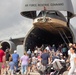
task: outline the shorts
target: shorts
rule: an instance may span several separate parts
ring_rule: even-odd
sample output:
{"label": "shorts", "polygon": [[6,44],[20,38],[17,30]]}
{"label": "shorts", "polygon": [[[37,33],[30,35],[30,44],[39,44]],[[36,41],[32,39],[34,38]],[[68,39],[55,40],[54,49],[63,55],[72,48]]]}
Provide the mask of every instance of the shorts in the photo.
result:
{"label": "shorts", "polygon": [[47,60],[42,60],[41,63],[46,66],[48,64]]}
{"label": "shorts", "polygon": [[0,62],[0,71],[2,67],[2,62]]}
{"label": "shorts", "polygon": [[6,68],[6,64],[2,64],[2,67],[3,69]]}
{"label": "shorts", "polygon": [[36,65],[37,62],[31,62],[32,65]]}
{"label": "shorts", "polygon": [[31,65],[31,63],[29,63],[28,66],[29,68]]}
{"label": "shorts", "polygon": [[10,65],[9,64],[9,61],[6,61],[6,66]]}
{"label": "shorts", "polygon": [[8,70],[8,75],[14,75],[14,70]]}

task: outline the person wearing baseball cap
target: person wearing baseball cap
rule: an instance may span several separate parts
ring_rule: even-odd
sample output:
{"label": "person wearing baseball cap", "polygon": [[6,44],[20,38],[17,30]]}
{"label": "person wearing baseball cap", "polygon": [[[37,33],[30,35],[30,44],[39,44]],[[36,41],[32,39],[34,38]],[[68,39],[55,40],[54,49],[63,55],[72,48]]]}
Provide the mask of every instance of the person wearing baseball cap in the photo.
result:
{"label": "person wearing baseball cap", "polygon": [[16,72],[18,70],[18,66],[19,60],[19,54],[17,54],[17,50],[14,50],[14,53],[12,54],[12,58],[16,68]]}
{"label": "person wearing baseball cap", "polygon": [[17,53],[16,49],[14,52],[15,53]]}

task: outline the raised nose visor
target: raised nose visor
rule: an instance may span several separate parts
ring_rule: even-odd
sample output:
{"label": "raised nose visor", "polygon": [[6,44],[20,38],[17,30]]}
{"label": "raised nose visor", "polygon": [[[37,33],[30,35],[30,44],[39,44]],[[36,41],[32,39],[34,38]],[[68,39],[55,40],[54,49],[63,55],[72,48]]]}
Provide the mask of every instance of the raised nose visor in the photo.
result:
{"label": "raised nose visor", "polygon": [[49,31],[53,30],[51,31],[55,30],[56,32],[58,26],[59,27],[66,27],[67,26],[67,22],[57,19],[48,17],[43,18],[45,17],[40,17],[35,19],[34,18],[33,24],[34,26],[40,28],[41,29],[45,29]]}
{"label": "raised nose visor", "polygon": [[65,18],[60,12],[56,11],[48,11],[44,12],[46,11],[41,11],[38,16],[38,17],[34,19],[33,24],[34,25],[32,30],[31,30],[27,36],[24,41],[24,45],[26,50],[30,49],[33,50],[36,46],[40,46],[39,47],[43,44],[49,44],[50,45],[55,44],[57,46],[63,43],[66,43],[73,42],[73,36],[71,30],[68,28],[66,19]]}

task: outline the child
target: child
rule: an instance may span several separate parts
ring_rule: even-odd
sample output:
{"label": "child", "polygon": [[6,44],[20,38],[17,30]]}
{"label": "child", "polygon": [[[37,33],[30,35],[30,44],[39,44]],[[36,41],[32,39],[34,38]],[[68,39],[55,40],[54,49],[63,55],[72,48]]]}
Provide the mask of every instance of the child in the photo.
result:
{"label": "child", "polygon": [[9,67],[9,71],[8,75],[13,75],[15,68],[14,62],[12,61],[12,57],[10,57],[9,60],[9,64],[8,69]]}

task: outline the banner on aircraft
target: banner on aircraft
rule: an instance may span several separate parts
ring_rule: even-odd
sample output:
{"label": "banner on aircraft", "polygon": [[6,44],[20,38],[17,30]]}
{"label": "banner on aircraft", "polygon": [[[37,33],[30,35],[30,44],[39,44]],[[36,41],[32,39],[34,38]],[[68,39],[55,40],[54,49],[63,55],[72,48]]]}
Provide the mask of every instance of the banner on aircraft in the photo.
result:
{"label": "banner on aircraft", "polygon": [[55,10],[64,11],[68,11],[72,13],[73,15],[74,13],[74,12],[71,0],[23,0],[22,5],[22,11],[31,11],[44,10],[44,6],[46,9],[47,10]]}

